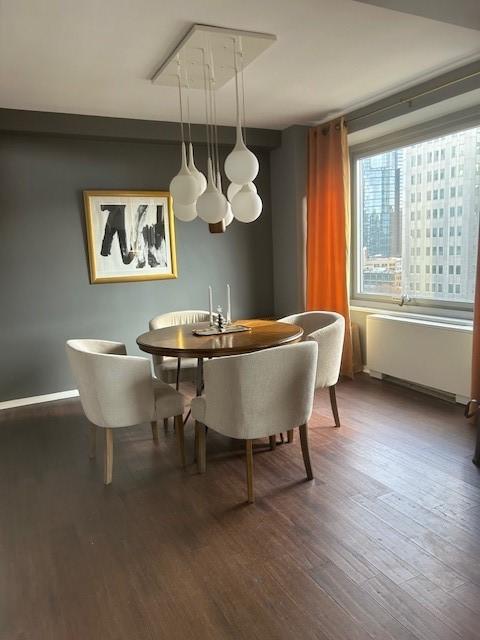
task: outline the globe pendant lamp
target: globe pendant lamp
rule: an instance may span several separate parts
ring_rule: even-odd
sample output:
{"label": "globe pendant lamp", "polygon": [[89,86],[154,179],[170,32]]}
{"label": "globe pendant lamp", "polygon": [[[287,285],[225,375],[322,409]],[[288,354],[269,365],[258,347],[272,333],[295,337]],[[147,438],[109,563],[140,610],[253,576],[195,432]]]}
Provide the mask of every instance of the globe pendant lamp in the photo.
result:
{"label": "globe pendant lamp", "polygon": [[[230,203],[231,203],[234,196],[239,192],[243,185],[240,185],[236,183],[230,183],[227,190],[227,198]],[[255,193],[257,193],[257,190],[255,185],[253,182],[249,182],[251,183],[248,183]]]}
{"label": "globe pendant lamp", "polygon": [[189,153],[188,168],[193,176],[195,177],[199,185],[199,189],[198,196],[202,194],[206,190],[207,182],[204,174],[199,171],[196,166],[194,161],[194,157],[193,146],[191,142],[189,144]]}
{"label": "globe pendant lamp", "polygon": [[187,205],[183,205],[175,202],[173,208],[175,217],[179,220],[185,222],[189,222],[194,220],[197,216],[196,202]]}
{"label": "globe pendant lamp", "polygon": [[260,215],[262,211],[262,201],[249,184],[245,184],[235,196],[233,197],[231,205],[233,214],[236,219],[241,222],[248,223],[255,221]]}
{"label": "globe pendant lamp", "polygon": [[236,139],[236,143],[233,149],[227,157],[225,161],[225,173],[231,182],[243,185],[254,180],[258,173],[259,165],[257,158],[245,145],[240,124],[240,115],[238,113]]}
{"label": "globe pendant lamp", "polygon": [[210,157],[208,160],[208,177],[206,190],[199,197],[197,201],[197,212],[199,217],[206,222],[210,224],[216,224],[225,218],[228,212],[227,201],[224,195],[218,189],[213,179],[212,163]]}
{"label": "globe pendant lamp", "polygon": [[[225,173],[232,183],[243,185],[254,180],[258,173],[259,165],[257,158],[246,146],[243,137],[241,125],[239,90],[239,74],[237,62],[237,55],[236,46],[234,43],[233,54],[233,58],[235,73],[236,107],[237,122],[236,127],[236,143],[233,149],[227,157],[225,161]],[[245,106],[245,95],[243,91],[243,103]],[[242,67],[242,80],[243,78],[243,65]]]}
{"label": "globe pendant lamp", "polygon": [[185,143],[182,141],[182,158],[181,167],[179,173],[174,177],[170,183],[170,191],[175,204],[185,205],[192,204],[198,196],[199,190],[199,184],[197,180],[192,174],[188,168],[186,158],[186,150]]}

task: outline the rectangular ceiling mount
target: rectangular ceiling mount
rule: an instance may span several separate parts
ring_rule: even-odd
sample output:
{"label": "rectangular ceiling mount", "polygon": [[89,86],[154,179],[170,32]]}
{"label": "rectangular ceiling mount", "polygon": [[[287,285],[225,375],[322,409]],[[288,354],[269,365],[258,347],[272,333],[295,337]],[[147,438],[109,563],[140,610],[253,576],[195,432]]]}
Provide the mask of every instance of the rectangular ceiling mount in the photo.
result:
{"label": "rectangular ceiling mount", "polygon": [[276,41],[276,35],[194,24],[171,53],[161,65],[152,78],[152,83],[164,86],[178,86],[178,65],[180,61],[183,87],[187,83],[190,88],[204,89],[204,58],[208,64],[213,60],[215,83],[217,89],[221,87],[234,77],[234,46],[242,52],[243,65],[244,69],[264,51]]}

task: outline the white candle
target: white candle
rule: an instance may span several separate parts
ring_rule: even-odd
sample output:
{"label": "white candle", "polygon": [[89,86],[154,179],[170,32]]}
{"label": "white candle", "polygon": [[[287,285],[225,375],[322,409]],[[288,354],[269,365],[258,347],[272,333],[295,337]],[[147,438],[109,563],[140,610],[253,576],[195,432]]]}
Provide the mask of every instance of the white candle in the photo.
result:
{"label": "white candle", "polygon": [[227,284],[227,316],[226,320],[227,324],[231,324],[231,289],[229,284]]}
{"label": "white candle", "polygon": [[211,327],[213,324],[213,296],[212,287],[210,286],[208,287],[209,293],[209,321]]}

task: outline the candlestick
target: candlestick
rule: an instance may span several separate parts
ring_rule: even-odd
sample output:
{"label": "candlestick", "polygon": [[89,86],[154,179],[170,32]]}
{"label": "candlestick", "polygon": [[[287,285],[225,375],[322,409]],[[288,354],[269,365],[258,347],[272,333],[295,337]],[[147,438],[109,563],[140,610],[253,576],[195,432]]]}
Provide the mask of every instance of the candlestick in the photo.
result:
{"label": "candlestick", "polygon": [[227,284],[227,315],[226,319],[227,325],[231,324],[231,289],[229,284]]}
{"label": "candlestick", "polygon": [[208,287],[209,293],[209,322],[210,326],[213,326],[213,294],[212,287],[210,286]]}

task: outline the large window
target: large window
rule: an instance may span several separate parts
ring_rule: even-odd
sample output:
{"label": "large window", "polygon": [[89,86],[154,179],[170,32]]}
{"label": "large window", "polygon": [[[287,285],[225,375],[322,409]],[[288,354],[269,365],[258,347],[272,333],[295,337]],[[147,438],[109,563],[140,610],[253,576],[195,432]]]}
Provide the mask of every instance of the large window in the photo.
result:
{"label": "large window", "polygon": [[480,126],[371,155],[355,156],[354,184],[356,207],[356,236],[354,244],[356,249],[355,286],[357,296],[388,299],[405,297],[434,305],[444,303],[463,305],[473,302],[474,296],[480,201]]}

